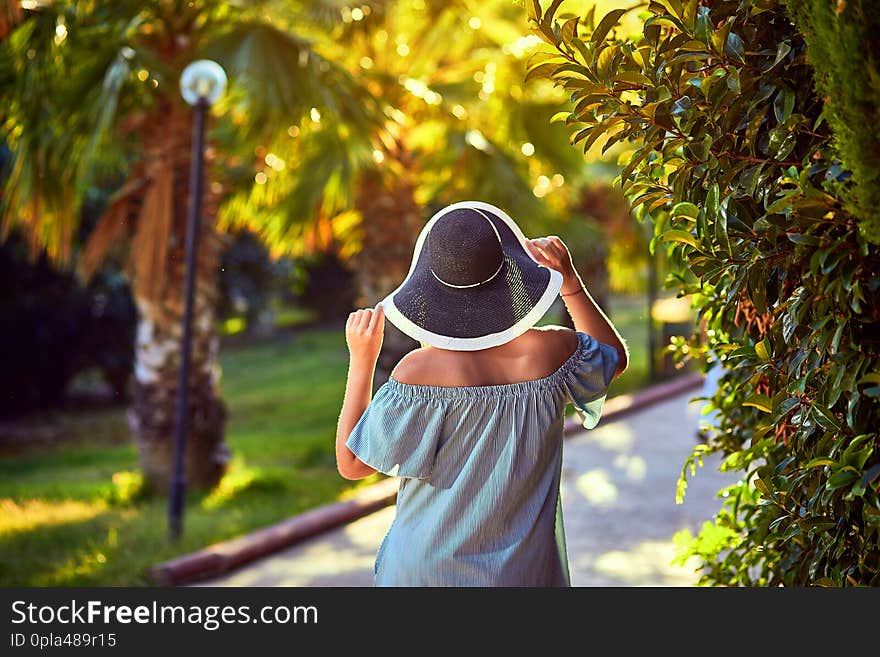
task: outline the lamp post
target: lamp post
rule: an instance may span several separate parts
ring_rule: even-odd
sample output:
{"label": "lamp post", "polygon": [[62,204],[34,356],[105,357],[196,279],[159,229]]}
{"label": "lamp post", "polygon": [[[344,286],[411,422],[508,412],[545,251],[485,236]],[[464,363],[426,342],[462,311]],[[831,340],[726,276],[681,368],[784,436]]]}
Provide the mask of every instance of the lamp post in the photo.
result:
{"label": "lamp post", "polygon": [[201,204],[203,192],[203,168],[205,123],[208,108],[220,98],[225,90],[227,79],[223,68],[212,60],[198,60],[189,64],[184,70],[180,79],[180,90],[185,101],[195,108],[194,115],[190,170],[189,195],[185,248],[184,310],[182,321],[181,351],[173,431],[173,467],[169,500],[169,529],[172,540],[177,540],[182,532],[182,512],[186,486],[185,471],[185,454],[188,411],[188,396],[192,324],[198,246],[201,218]]}

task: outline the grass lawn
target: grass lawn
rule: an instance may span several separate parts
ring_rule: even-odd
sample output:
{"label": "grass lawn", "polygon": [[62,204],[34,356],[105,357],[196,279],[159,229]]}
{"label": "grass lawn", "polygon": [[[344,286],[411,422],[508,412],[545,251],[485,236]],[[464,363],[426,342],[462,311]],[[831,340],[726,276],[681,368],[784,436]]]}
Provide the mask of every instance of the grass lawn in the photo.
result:
{"label": "grass lawn", "polygon": [[[355,488],[378,481],[378,474],[360,482],[348,482],[336,474],[333,441],[348,363],[342,328],[334,330],[312,330],[295,333],[286,338],[224,350],[222,390],[229,409],[228,440],[235,457],[220,486],[208,497],[188,496],[183,537],[176,545],[167,540],[167,500],[141,498],[135,448],[129,438],[123,409],[82,412],[59,412],[28,420],[36,437],[48,423],[67,433],[61,442],[0,451],[0,586],[148,585],[144,570],[152,564],[273,523],[313,507],[339,499]],[[611,396],[634,390],[647,383],[643,300],[618,299],[612,308],[612,319],[629,343],[632,354],[630,370],[612,384]],[[542,323],[554,323],[552,314]]]}

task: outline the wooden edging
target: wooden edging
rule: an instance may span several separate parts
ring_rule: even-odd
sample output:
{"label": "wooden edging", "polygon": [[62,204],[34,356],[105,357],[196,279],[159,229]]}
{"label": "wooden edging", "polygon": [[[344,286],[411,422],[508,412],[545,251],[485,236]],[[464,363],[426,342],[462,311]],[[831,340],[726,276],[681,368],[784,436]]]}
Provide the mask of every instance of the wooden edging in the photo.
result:
{"label": "wooden edging", "polygon": [[[398,484],[396,478],[388,478],[358,491],[354,498],[324,505],[261,529],[152,566],[146,574],[156,585],[178,585],[219,576],[243,565],[321,533],[375,512],[395,503]],[[701,386],[703,381],[703,375],[695,374],[679,377],[631,394],[619,395],[608,399],[604,404],[601,422],[606,423],[653,404]],[[566,437],[584,429],[575,417],[570,417],[563,426]]]}

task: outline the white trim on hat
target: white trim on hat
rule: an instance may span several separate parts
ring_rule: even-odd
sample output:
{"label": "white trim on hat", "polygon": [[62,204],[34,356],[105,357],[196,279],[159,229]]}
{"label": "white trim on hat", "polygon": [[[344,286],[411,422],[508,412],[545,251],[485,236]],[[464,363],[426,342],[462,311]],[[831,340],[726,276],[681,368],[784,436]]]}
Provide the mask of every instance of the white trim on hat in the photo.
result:
{"label": "white trim on hat", "polygon": [[[501,345],[519,336],[540,320],[556,299],[562,285],[562,274],[556,270],[548,268],[537,261],[526,246],[527,239],[517,224],[502,210],[488,203],[477,201],[463,201],[447,206],[436,213],[424,226],[415,244],[411,266],[406,278],[397,288],[380,302],[386,317],[403,332],[418,341],[435,347],[459,351],[473,351]],[[394,303],[394,297],[407,283],[415,270],[425,240],[431,228],[443,215],[458,209],[472,209],[483,215],[483,210],[490,212],[505,222],[518,240],[526,253],[535,263],[549,271],[550,277],[547,288],[535,305],[523,318],[504,331],[483,336],[468,338],[446,336],[432,332],[416,324],[401,313]]]}

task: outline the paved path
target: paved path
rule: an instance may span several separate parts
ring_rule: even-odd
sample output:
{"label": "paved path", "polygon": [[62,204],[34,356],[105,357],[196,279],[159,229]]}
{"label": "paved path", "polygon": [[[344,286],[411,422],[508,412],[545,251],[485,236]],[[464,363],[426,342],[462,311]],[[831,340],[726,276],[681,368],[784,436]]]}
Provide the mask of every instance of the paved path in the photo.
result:
{"label": "paved path", "polygon": [[[698,403],[690,401],[700,391],[690,391],[575,435],[565,439],[562,487],[563,512],[573,586],[694,586],[699,576],[692,567],[670,565],[675,549],[672,537],[680,528],[695,531],[721,507],[716,494],[721,487],[737,480],[735,473],[718,472],[718,456],[710,459],[690,477],[684,504],[675,504],[676,482],[684,462],[694,446],[694,431],[699,410]],[[392,506],[293,546],[216,579],[196,584],[202,586],[371,586],[373,562],[378,545],[391,522],[396,508]]]}

